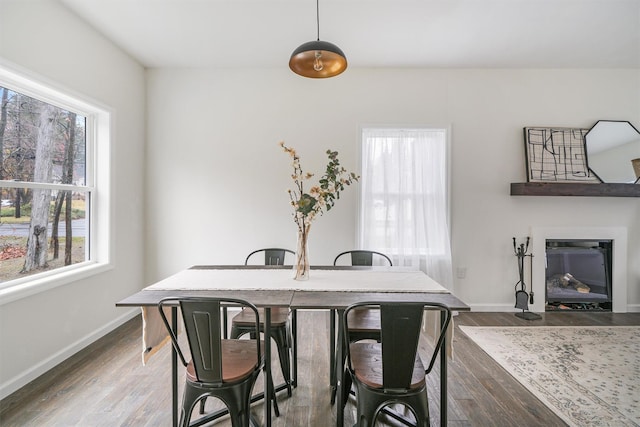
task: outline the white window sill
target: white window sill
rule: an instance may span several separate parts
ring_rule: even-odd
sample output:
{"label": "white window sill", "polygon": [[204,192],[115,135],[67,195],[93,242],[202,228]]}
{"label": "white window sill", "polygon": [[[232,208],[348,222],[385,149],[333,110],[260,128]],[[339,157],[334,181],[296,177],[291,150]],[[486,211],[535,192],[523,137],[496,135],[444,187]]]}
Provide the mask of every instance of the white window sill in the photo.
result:
{"label": "white window sill", "polygon": [[58,269],[52,274],[48,274],[36,275],[12,281],[8,286],[0,290],[0,306],[42,292],[92,276],[112,269],[114,267],[109,263],[100,263],[88,262],[68,267],[68,270],[64,271]]}

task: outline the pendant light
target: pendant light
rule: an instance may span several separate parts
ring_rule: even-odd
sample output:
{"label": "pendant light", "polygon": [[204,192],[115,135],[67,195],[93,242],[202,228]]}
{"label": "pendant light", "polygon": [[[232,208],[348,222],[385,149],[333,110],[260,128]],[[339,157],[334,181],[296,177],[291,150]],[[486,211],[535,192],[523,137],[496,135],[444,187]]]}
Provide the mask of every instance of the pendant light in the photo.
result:
{"label": "pendant light", "polygon": [[317,40],[304,43],[294,50],[290,58],[289,66],[292,71],[304,77],[315,78],[326,78],[338,75],[344,71],[347,67],[347,61],[345,56],[341,49],[332,43],[319,40],[319,0],[316,0],[317,11]]}

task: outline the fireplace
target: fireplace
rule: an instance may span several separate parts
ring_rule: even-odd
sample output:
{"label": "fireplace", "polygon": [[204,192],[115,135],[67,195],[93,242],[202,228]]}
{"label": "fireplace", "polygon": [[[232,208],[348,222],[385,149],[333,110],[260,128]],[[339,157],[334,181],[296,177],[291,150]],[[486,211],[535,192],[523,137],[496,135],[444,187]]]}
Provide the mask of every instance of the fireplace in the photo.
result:
{"label": "fireplace", "polygon": [[[623,227],[531,227],[531,247],[532,261],[531,282],[530,286],[535,295],[534,303],[529,305],[529,310],[533,312],[545,312],[547,303],[545,296],[547,292],[547,241],[569,242],[576,247],[581,245],[571,242],[598,242],[596,246],[600,247],[599,242],[611,242],[606,244],[604,249],[610,253],[610,269],[608,274],[609,284],[610,311],[618,313],[624,313],[628,311],[627,302],[628,269],[627,240],[627,228]],[[592,290],[601,291],[603,285],[594,282],[589,288],[590,294]],[[569,262],[570,264],[572,256],[568,254]]]}
{"label": "fireplace", "polygon": [[545,272],[546,296],[545,311],[566,310],[590,310],[611,311],[612,293],[611,281],[613,240],[563,239],[546,239],[546,268]]}

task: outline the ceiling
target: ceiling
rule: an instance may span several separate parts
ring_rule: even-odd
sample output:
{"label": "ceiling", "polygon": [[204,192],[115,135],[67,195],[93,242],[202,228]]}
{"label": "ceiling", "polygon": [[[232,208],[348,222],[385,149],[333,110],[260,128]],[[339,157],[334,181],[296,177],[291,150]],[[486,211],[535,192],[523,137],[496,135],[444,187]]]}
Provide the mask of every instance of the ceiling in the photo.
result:
{"label": "ceiling", "polygon": [[[320,39],[335,43],[344,51],[351,67],[606,68],[640,68],[640,0],[320,0]],[[316,4],[314,0],[58,0],[147,67],[285,67],[292,52],[299,44],[316,39]]]}

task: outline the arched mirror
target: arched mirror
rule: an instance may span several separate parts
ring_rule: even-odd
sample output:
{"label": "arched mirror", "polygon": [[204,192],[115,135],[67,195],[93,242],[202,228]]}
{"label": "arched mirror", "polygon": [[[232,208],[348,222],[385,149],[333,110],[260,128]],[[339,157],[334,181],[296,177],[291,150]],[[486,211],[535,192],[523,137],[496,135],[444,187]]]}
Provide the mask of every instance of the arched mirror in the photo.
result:
{"label": "arched mirror", "polygon": [[[597,176],[603,183],[630,183],[639,182],[640,168],[640,133],[629,121],[618,121],[600,120],[586,133],[585,140],[587,159],[587,164],[591,172]],[[634,171],[634,162],[636,166]]]}

